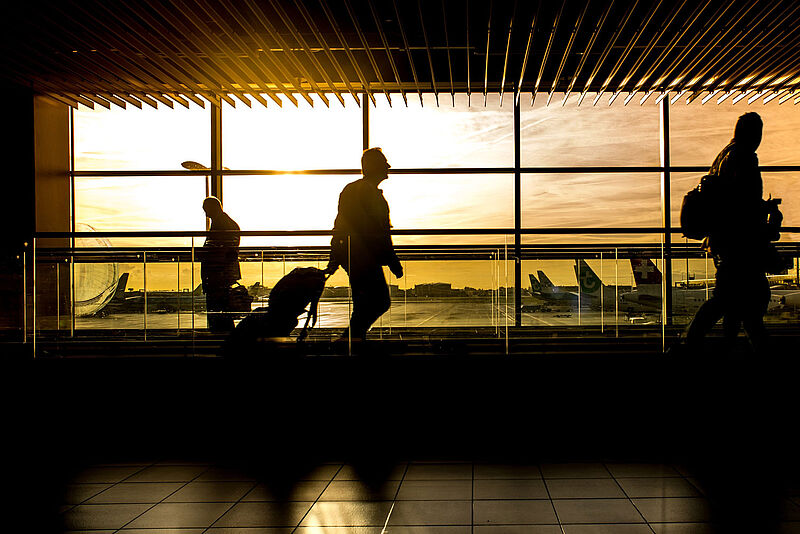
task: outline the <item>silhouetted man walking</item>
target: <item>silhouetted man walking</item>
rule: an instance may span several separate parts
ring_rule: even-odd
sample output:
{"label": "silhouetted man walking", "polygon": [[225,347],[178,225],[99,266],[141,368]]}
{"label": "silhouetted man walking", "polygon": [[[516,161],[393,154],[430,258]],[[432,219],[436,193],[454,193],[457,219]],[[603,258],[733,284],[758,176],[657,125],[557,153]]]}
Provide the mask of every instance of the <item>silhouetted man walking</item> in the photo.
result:
{"label": "silhouetted man walking", "polygon": [[230,216],[223,211],[220,201],[215,197],[207,197],[203,203],[203,210],[211,221],[210,232],[222,232],[207,236],[200,254],[202,287],[206,297],[206,303],[208,326],[211,331],[231,331],[234,327],[232,315],[226,313],[230,308],[231,287],[241,276],[238,259],[239,233],[240,227]]}
{"label": "silhouetted man walking", "polygon": [[349,274],[354,308],[350,321],[350,334],[353,340],[363,340],[369,327],[390,308],[390,297],[382,267],[386,264],[398,279],[403,275],[402,266],[394,250],[390,230],[389,207],[378,185],[387,178],[390,166],[380,148],[371,148],[364,151],[361,160],[363,178],[346,185],[339,196],[338,213],[334,225],[330,261],[325,271],[332,274],[340,265]]}
{"label": "silhouetted man walking", "polygon": [[717,270],[713,296],[700,307],[686,332],[686,343],[690,348],[698,349],[705,336],[724,315],[725,335],[729,340],[736,337],[742,324],[756,352],[763,350],[766,337],[763,318],[769,304],[770,292],[765,263],[771,240],[778,230],[768,223],[768,218],[774,219],[771,213],[778,212],[775,203],[762,200],[763,186],[755,151],[761,142],[763,126],[760,116],[753,112],[742,115],[737,121],[733,139],[714,160],[709,174],[719,177],[714,226],[709,234],[707,244]]}

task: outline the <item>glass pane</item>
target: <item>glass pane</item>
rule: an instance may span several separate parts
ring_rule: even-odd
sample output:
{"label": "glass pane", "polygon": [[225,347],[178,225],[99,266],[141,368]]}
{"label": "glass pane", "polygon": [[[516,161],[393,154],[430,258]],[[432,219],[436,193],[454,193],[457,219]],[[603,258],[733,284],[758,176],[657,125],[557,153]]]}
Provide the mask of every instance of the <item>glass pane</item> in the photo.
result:
{"label": "glass pane", "polygon": [[[160,176],[156,177],[76,177],[75,183],[76,221],[78,226],[84,224],[97,231],[205,231],[205,216],[201,205],[206,195],[205,178],[201,176]],[[151,239],[138,241],[111,239],[115,246],[132,245],[152,246],[165,242]],[[189,238],[182,240],[182,245],[189,245]]]}
{"label": "glass pane", "polygon": [[316,96],[311,97],[316,102],[313,108],[298,95],[298,108],[286,100],[282,108],[276,105],[268,108],[258,105],[251,108],[241,107],[233,108],[223,103],[222,115],[223,164],[230,169],[280,169],[285,170],[359,168],[362,149],[362,110],[354,103],[348,100],[345,108],[332,95],[328,95],[330,99],[329,108]]}
{"label": "glass pane", "polygon": [[[780,208],[784,216],[783,226],[800,226],[800,173],[794,172],[772,172],[762,173],[763,189],[763,198],[773,197],[783,199]],[[694,173],[671,173],[671,201],[672,223],[675,227],[680,225],[680,210],[683,198],[686,193],[697,186],[704,172]],[[795,240],[795,235],[783,232],[781,237],[781,241],[785,241],[790,237]],[[676,239],[681,234],[675,234]]]}
{"label": "glass pane", "polygon": [[522,93],[521,98],[520,134],[521,138],[521,164],[527,166],[660,166],[659,149],[659,112],[652,99],[643,105],[633,104],[625,106],[623,97],[616,99],[611,107],[605,98],[596,106],[592,106],[588,95],[580,107],[576,104],[579,95],[571,94],[566,104],[562,107],[563,93],[556,93],[548,107],[546,94],[538,94],[532,107],[530,103],[530,93]]}
{"label": "glass pane", "polygon": [[487,105],[483,105],[483,95],[473,95],[470,106],[466,94],[457,94],[454,107],[449,94],[440,94],[438,107],[434,95],[425,93],[422,106],[416,94],[408,94],[408,107],[403,102],[400,95],[393,95],[391,108],[384,97],[376,95],[377,107],[370,109],[370,146],[381,146],[391,165],[398,168],[433,167],[508,167],[514,165],[513,112],[511,97],[507,95],[501,107],[498,93],[489,95]]}
{"label": "glass pane", "polygon": [[[640,174],[523,174],[522,179],[522,228],[619,227],[661,227],[660,204],[660,175],[655,173]],[[601,239],[597,237],[573,235],[563,235],[557,238],[577,243]],[[632,235],[635,241],[652,241],[651,237]],[[605,242],[617,240],[623,237],[609,235],[602,238]],[[537,242],[534,236],[526,236],[526,242]],[[542,242],[546,242],[545,236],[541,236]]]}
{"label": "glass pane", "polygon": [[713,100],[703,106],[698,98],[689,105],[681,105],[682,101],[670,107],[670,121],[671,161],[672,165],[697,165],[710,166],[716,156],[732,139],[736,122],[739,116],[748,112],[757,112],[764,122],[763,139],[757,151],[760,165],[799,165],[800,161],[796,148],[800,140],[800,108],[789,103],[778,105],[778,99],[771,100],[766,106],[759,102],[758,107],[745,105],[746,99],[732,105],[731,97],[718,106]]}
{"label": "glass pane", "polygon": [[141,110],[131,107],[125,110],[114,108],[110,110],[100,109],[92,110],[82,107],[74,113],[75,170],[165,170],[182,169],[181,163],[188,160],[195,161],[207,166],[210,162],[210,111],[193,105],[188,109],[176,105],[175,110],[162,106],[157,110],[144,106]]}

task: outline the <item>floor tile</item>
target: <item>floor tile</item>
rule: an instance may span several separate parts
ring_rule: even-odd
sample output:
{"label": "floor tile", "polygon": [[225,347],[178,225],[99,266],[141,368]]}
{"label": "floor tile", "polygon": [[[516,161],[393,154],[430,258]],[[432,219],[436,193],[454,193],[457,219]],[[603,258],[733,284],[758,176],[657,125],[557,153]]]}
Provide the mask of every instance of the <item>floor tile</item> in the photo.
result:
{"label": "floor tile", "polygon": [[351,526],[337,527],[329,526],[325,527],[321,526],[315,527],[298,527],[293,534],[382,534],[383,526],[377,526],[355,527]]}
{"label": "floor tile", "polygon": [[[338,481],[343,480],[357,481],[362,479],[362,476],[356,468],[351,465],[344,465],[340,471],[336,475],[334,480]],[[403,480],[406,470],[406,464],[401,464],[387,469],[384,477],[386,481]]]}
{"label": "floor tile", "polygon": [[473,528],[473,534],[562,534],[561,528],[557,525],[475,525]]}
{"label": "floor tile", "polygon": [[377,526],[382,527],[385,523],[391,507],[391,502],[316,502],[303,520],[299,526],[317,527],[332,526]]}
{"label": "floor tile", "polygon": [[475,479],[473,486],[473,499],[548,499],[548,494],[542,479],[518,480],[482,479],[484,480]]}
{"label": "floor tile", "polygon": [[111,486],[111,484],[101,483],[102,484],[88,483],[86,484],[69,484],[65,487],[63,499],[63,504],[79,504],[103,491]]}
{"label": "floor tile", "polygon": [[614,479],[604,478],[590,478],[586,479],[570,478],[562,479],[548,479],[545,483],[552,499],[573,498],[625,498],[624,494]]}
{"label": "floor tile", "polygon": [[340,464],[324,464],[316,467],[300,476],[300,480],[332,480],[335,475],[339,472],[342,467]]}
{"label": "floor tile", "polygon": [[473,522],[475,525],[492,524],[517,525],[548,524],[557,524],[557,519],[550,500],[499,500],[495,501],[475,501],[473,506],[474,516]]}
{"label": "floor tile", "polygon": [[242,500],[243,502],[264,501],[314,501],[318,499],[328,484],[328,481],[298,481],[289,488],[276,488],[261,484],[256,485],[251,491],[246,494]]}
{"label": "floor tile", "polygon": [[156,505],[141,516],[136,519],[128,526],[132,528],[200,528],[209,526],[226,512],[231,507],[230,503],[162,503]]}
{"label": "floor tile", "polygon": [[183,483],[132,483],[124,482],[112,486],[87,501],[88,504],[118,503],[157,503],[164,499],[183,485]]}
{"label": "floor tile", "polygon": [[569,464],[543,464],[540,466],[542,473],[545,478],[608,478],[612,476],[602,464],[592,463],[571,463]]}
{"label": "floor tile", "polygon": [[648,525],[643,524],[593,524],[571,525],[563,525],[564,530],[564,534],[653,534]]}
{"label": "floor tile", "polygon": [[800,522],[786,522],[780,524],[779,529],[779,534],[800,534]]}
{"label": "floor tile", "polygon": [[255,484],[254,482],[229,482],[225,481],[217,482],[201,482],[195,481],[185,485],[176,492],[165,499],[165,502],[235,502],[239,500],[251,490]]}
{"label": "floor tile", "polygon": [[126,480],[126,482],[188,482],[194,479],[208,469],[204,466],[151,466],[140,471]]}
{"label": "floor tile", "polygon": [[120,528],[147,510],[152,505],[146,504],[124,504],[90,505],[86,504],[77,506],[62,515],[65,528],[70,530],[107,529],[116,529]]}
{"label": "floor tile", "polygon": [[400,486],[397,496],[397,500],[472,500],[472,480],[405,480]]}
{"label": "floor tile", "polygon": [[715,534],[715,530],[708,523],[686,522],[681,522],[677,523],[649,523],[650,525],[657,534]]}
{"label": "floor tile", "polygon": [[213,526],[218,527],[295,527],[313,504],[310,502],[289,502],[285,503],[267,502],[240,502],[227,511]]}
{"label": "floor tile", "polygon": [[618,478],[617,481],[620,484],[627,495],[632,498],[641,497],[693,497],[700,496],[700,492],[690,483],[683,478],[671,477],[648,478],[643,477],[639,478]]}
{"label": "floor tile", "polygon": [[793,522],[800,521],[800,506],[798,506],[791,500],[787,499],[782,502],[781,517],[781,521]]}
{"label": "floor tile", "polygon": [[507,465],[485,464],[476,464],[474,468],[474,479],[542,479],[541,472],[538,465]]}
{"label": "floor tile", "polygon": [[370,487],[359,481],[341,480],[335,480],[329,483],[318,500],[325,501],[389,501],[393,500],[397,492],[400,482],[396,481],[388,482],[376,488]]}
{"label": "floor tile", "polygon": [[255,480],[253,476],[241,470],[227,468],[211,467],[202,472],[195,480],[199,482],[218,481],[253,481]]}
{"label": "floor tile", "polygon": [[146,468],[139,466],[117,466],[115,467],[94,467],[84,470],[76,475],[72,481],[74,483],[117,483]]}
{"label": "floor tile", "polygon": [[203,528],[181,528],[173,529],[169,528],[143,529],[136,528],[132,529],[122,529],[118,534],[201,534],[206,530]]}
{"label": "floor tile", "polygon": [[211,527],[203,532],[206,534],[292,534],[294,527],[243,527]]}
{"label": "floor tile", "polygon": [[472,529],[470,525],[446,526],[427,525],[429,526],[392,526],[391,528],[387,528],[385,534],[472,534]]}
{"label": "floor tile", "polygon": [[409,467],[404,480],[430,480],[453,479],[472,480],[472,464],[412,464]]}
{"label": "floor tile", "polygon": [[562,499],[553,501],[561,523],[585,523],[589,524],[600,523],[643,523],[644,521],[628,499]]}
{"label": "floor tile", "polygon": [[679,477],[680,475],[673,467],[663,464],[644,464],[638,463],[624,464],[610,463],[605,465],[615,478],[625,477],[629,478],[636,477]]}
{"label": "floor tile", "polygon": [[471,501],[396,501],[388,523],[390,527],[398,526],[433,525],[451,526],[471,524]]}
{"label": "floor tile", "polygon": [[709,512],[706,500],[702,498],[666,498],[662,499],[656,498],[637,498],[632,499],[634,503],[648,522],[668,523],[671,522],[703,522],[709,520]]}

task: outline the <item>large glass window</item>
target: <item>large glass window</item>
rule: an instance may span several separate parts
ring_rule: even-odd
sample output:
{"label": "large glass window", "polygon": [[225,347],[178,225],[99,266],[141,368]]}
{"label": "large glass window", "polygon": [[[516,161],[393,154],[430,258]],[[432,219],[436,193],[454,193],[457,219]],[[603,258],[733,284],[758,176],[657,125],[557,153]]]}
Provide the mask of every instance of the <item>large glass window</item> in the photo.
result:
{"label": "large glass window", "polygon": [[521,94],[520,124],[521,158],[522,166],[534,167],[565,166],[659,166],[659,108],[651,103],[624,106],[622,98],[617,98],[611,107],[604,103],[594,106],[586,99],[580,107],[576,105],[578,95],[572,94],[566,104],[562,107],[563,94],[556,93],[548,107],[546,94],[538,95],[531,108],[529,94]]}
{"label": "large glass window", "polygon": [[102,171],[117,170],[179,170],[183,161],[195,161],[207,166],[210,161],[210,123],[208,110],[192,105],[189,109],[178,107],[171,109],[161,106],[158,110],[146,107],[142,109],[131,108],[124,110],[113,107],[109,110],[90,110],[84,107],[74,111],[75,170],[81,171],[98,170]]}
{"label": "large glass window", "polygon": [[329,108],[316,96],[312,97],[316,104],[312,107],[298,95],[298,104],[297,108],[287,101],[283,107],[273,106],[266,108],[255,104],[252,108],[230,106],[223,103],[222,115],[223,164],[228,168],[244,170],[267,169],[283,170],[359,168],[362,148],[362,111],[350,100],[345,108],[331,94]]}
{"label": "large glass window", "polygon": [[680,102],[670,107],[670,125],[671,159],[672,165],[710,166],[716,156],[732,139],[736,122],[739,116],[747,112],[757,112],[765,123],[762,142],[757,151],[760,165],[800,165],[800,154],[796,148],[800,143],[800,109],[790,104],[779,105],[778,100],[774,99],[767,104],[745,105],[743,101],[732,105],[732,97],[728,99],[718,106],[713,100],[703,106],[698,98],[687,106]]}
{"label": "large glass window", "polygon": [[433,94],[423,94],[423,106],[416,95],[409,94],[407,108],[399,95],[393,95],[391,108],[384,96],[376,95],[377,107],[370,109],[370,146],[381,146],[391,165],[398,167],[414,168],[427,167],[445,168],[460,167],[511,167],[514,163],[513,107],[508,97],[501,107],[499,94],[488,95],[487,105],[483,108],[482,95],[473,95],[473,105],[469,107],[467,94],[457,94],[454,106],[449,94],[440,94],[438,107]]}

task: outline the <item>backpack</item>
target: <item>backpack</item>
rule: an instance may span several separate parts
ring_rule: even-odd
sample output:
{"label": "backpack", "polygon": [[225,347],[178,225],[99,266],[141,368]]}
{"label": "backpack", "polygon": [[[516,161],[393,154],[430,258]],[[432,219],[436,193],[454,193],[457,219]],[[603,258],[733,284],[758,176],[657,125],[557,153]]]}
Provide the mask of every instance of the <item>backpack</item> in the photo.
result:
{"label": "backpack", "polygon": [[680,212],[680,223],[683,234],[686,238],[701,240],[709,236],[717,220],[718,202],[721,194],[720,187],[720,176],[708,174],[702,177],[698,186],[686,193],[683,199]]}

